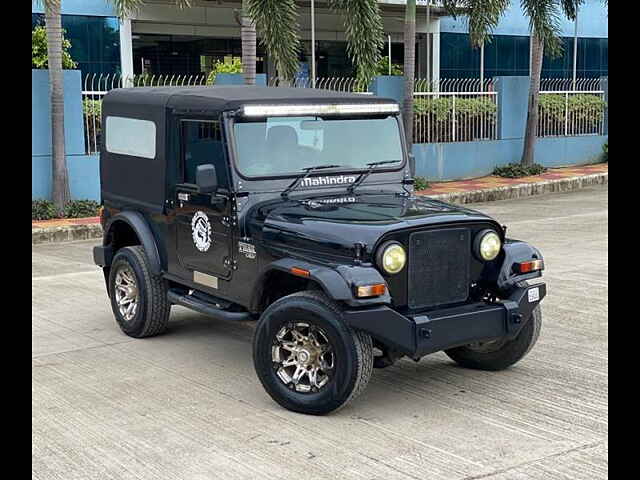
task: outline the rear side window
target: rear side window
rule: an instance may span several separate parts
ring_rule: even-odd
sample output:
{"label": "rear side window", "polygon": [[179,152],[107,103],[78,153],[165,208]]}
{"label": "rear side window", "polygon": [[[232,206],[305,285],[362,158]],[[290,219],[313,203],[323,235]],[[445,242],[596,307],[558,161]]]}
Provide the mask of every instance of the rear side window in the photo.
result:
{"label": "rear side window", "polygon": [[106,120],[106,132],[105,147],[108,152],[116,154],[127,155],[145,158],[154,159],[156,155],[156,127],[154,122],[145,120],[124,117],[108,116]]}

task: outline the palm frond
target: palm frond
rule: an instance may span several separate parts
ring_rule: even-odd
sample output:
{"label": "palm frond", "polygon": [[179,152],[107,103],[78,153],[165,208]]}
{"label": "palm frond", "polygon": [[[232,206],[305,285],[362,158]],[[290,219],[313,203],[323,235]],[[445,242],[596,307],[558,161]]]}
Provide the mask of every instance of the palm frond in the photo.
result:
{"label": "palm frond", "polygon": [[561,55],[562,51],[562,47],[559,39],[560,31],[560,6],[556,0],[521,0],[521,5],[525,15],[529,17],[531,30],[536,32],[537,36],[544,42],[545,50],[548,54],[555,57]]}
{"label": "palm frond", "polygon": [[274,60],[279,76],[287,80],[291,80],[299,69],[298,55],[300,50],[300,42],[298,34],[297,10],[295,0],[247,0],[249,15],[255,23],[260,35],[260,42]]}
{"label": "palm frond", "polygon": [[583,2],[584,4],[584,0],[560,0],[560,5],[565,15],[569,20],[574,21],[576,17],[578,9]]}
{"label": "palm frond", "polygon": [[377,65],[381,57],[381,50],[384,45],[384,30],[377,0],[330,0],[329,4],[333,10],[341,13],[344,19],[345,33],[347,41],[347,53],[357,70],[357,77],[364,82],[368,82],[376,72]]}
{"label": "palm frond", "polygon": [[490,34],[496,27],[505,11],[509,6],[511,0],[444,0],[443,5],[448,14],[455,18],[459,15],[466,15],[468,23],[470,39],[473,46],[478,47],[490,41]]}
{"label": "palm frond", "polygon": [[[135,13],[146,3],[145,0],[109,0],[114,6],[117,14],[119,17],[124,18],[128,17]],[[192,6],[193,0],[174,0],[177,7],[181,9]],[[58,0],[44,0],[47,1],[60,1]]]}

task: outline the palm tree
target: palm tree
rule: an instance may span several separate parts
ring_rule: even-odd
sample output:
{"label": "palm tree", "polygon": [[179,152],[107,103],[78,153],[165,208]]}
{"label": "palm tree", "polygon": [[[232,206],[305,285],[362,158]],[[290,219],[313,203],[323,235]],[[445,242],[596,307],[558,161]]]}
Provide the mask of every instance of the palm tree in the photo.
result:
{"label": "palm tree", "polygon": [[61,23],[61,9],[59,0],[45,0],[44,4],[45,10],[45,20],[47,39],[47,49],[50,89],[51,128],[52,138],[52,199],[59,214],[63,211],[70,198],[70,193],[65,150],[64,115],[64,96],[62,63],[63,47],[63,35]]}
{"label": "palm tree", "polygon": [[[274,61],[279,76],[286,81],[292,80],[299,69],[298,57],[301,47],[298,30],[297,15],[297,8],[295,0],[245,0],[248,7],[249,16],[253,19],[258,28],[262,43]],[[329,5],[333,11],[342,13],[344,19],[345,33],[347,41],[347,53],[357,69],[357,75],[360,84],[369,81],[375,73],[376,65],[380,58],[383,45],[383,27],[377,0],[328,0]]]}
{"label": "palm tree", "polygon": [[[525,15],[529,16],[532,44],[531,59],[530,85],[527,118],[523,151],[521,161],[522,165],[530,165],[534,163],[534,151],[537,132],[540,79],[543,57],[546,49],[551,56],[558,55],[561,51],[559,36],[560,31],[559,18],[562,13],[570,20],[575,20],[577,9],[585,0],[521,0],[521,5]],[[510,4],[510,0],[488,0],[484,1],[470,0],[443,0],[443,5],[449,14],[455,17],[460,14],[467,15],[469,20],[469,33],[471,42],[474,47],[478,47],[487,41],[489,34],[497,25],[501,17]]]}
{"label": "palm tree", "polygon": [[241,31],[242,61],[245,84],[250,85],[254,85],[256,80],[256,29],[254,21],[249,15],[247,0],[242,0]]}
{"label": "palm tree", "polygon": [[415,41],[416,19],[416,0],[407,0],[405,10],[404,45],[404,74],[405,78],[404,87],[404,98],[402,107],[407,147],[410,151],[413,141],[413,133],[414,115],[413,111],[414,105],[414,88],[415,66]]}

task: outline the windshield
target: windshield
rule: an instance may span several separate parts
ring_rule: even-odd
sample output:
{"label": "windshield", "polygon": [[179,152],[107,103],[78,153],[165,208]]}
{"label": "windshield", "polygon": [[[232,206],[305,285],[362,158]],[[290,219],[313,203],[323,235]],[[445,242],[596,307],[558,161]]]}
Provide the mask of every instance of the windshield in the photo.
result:
{"label": "windshield", "polygon": [[237,167],[242,175],[252,177],[299,175],[304,168],[338,164],[346,170],[359,169],[368,169],[367,164],[383,161],[397,161],[398,165],[390,164],[384,167],[395,168],[402,162],[402,151],[399,128],[395,117],[358,119],[341,119],[309,116],[305,117],[269,117],[256,122],[235,123],[234,128],[237,156]]}

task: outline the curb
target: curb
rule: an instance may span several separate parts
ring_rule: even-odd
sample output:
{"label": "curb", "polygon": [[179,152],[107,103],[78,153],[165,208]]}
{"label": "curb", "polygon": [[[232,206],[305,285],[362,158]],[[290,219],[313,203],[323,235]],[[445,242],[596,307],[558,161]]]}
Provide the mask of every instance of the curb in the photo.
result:
{"label": "curb", "polygon": [[542,182],[518,184],[487,189],[462,192],[456,192],[434,195],[429,195],[430,198],[457,204],[478,203],[520,198],[551,193],[568,192],[596,185],[608,184],[608,172],[599,173],[561,179],[547,180]]}
{"label": "curb", "polygon": [[[596,185],[608,184],[608,172],[533,183],[526,183],[481,190],[448,193],[428,196],[431,198],[457,204],[478,203],[520,198],[551,193],[568,192]],[[47,243],[67,242],[102,238],[102,226],[98,223],[91,224],[38,228],[32,228],[32,245]]]}
{"label": "curb", "polygon": [[32,245],[47,243],[54,243],[93,239],[101,239],[103,233],[101,225],[99,223],[95,224],[74,225],[40,228],[32,228]]}

